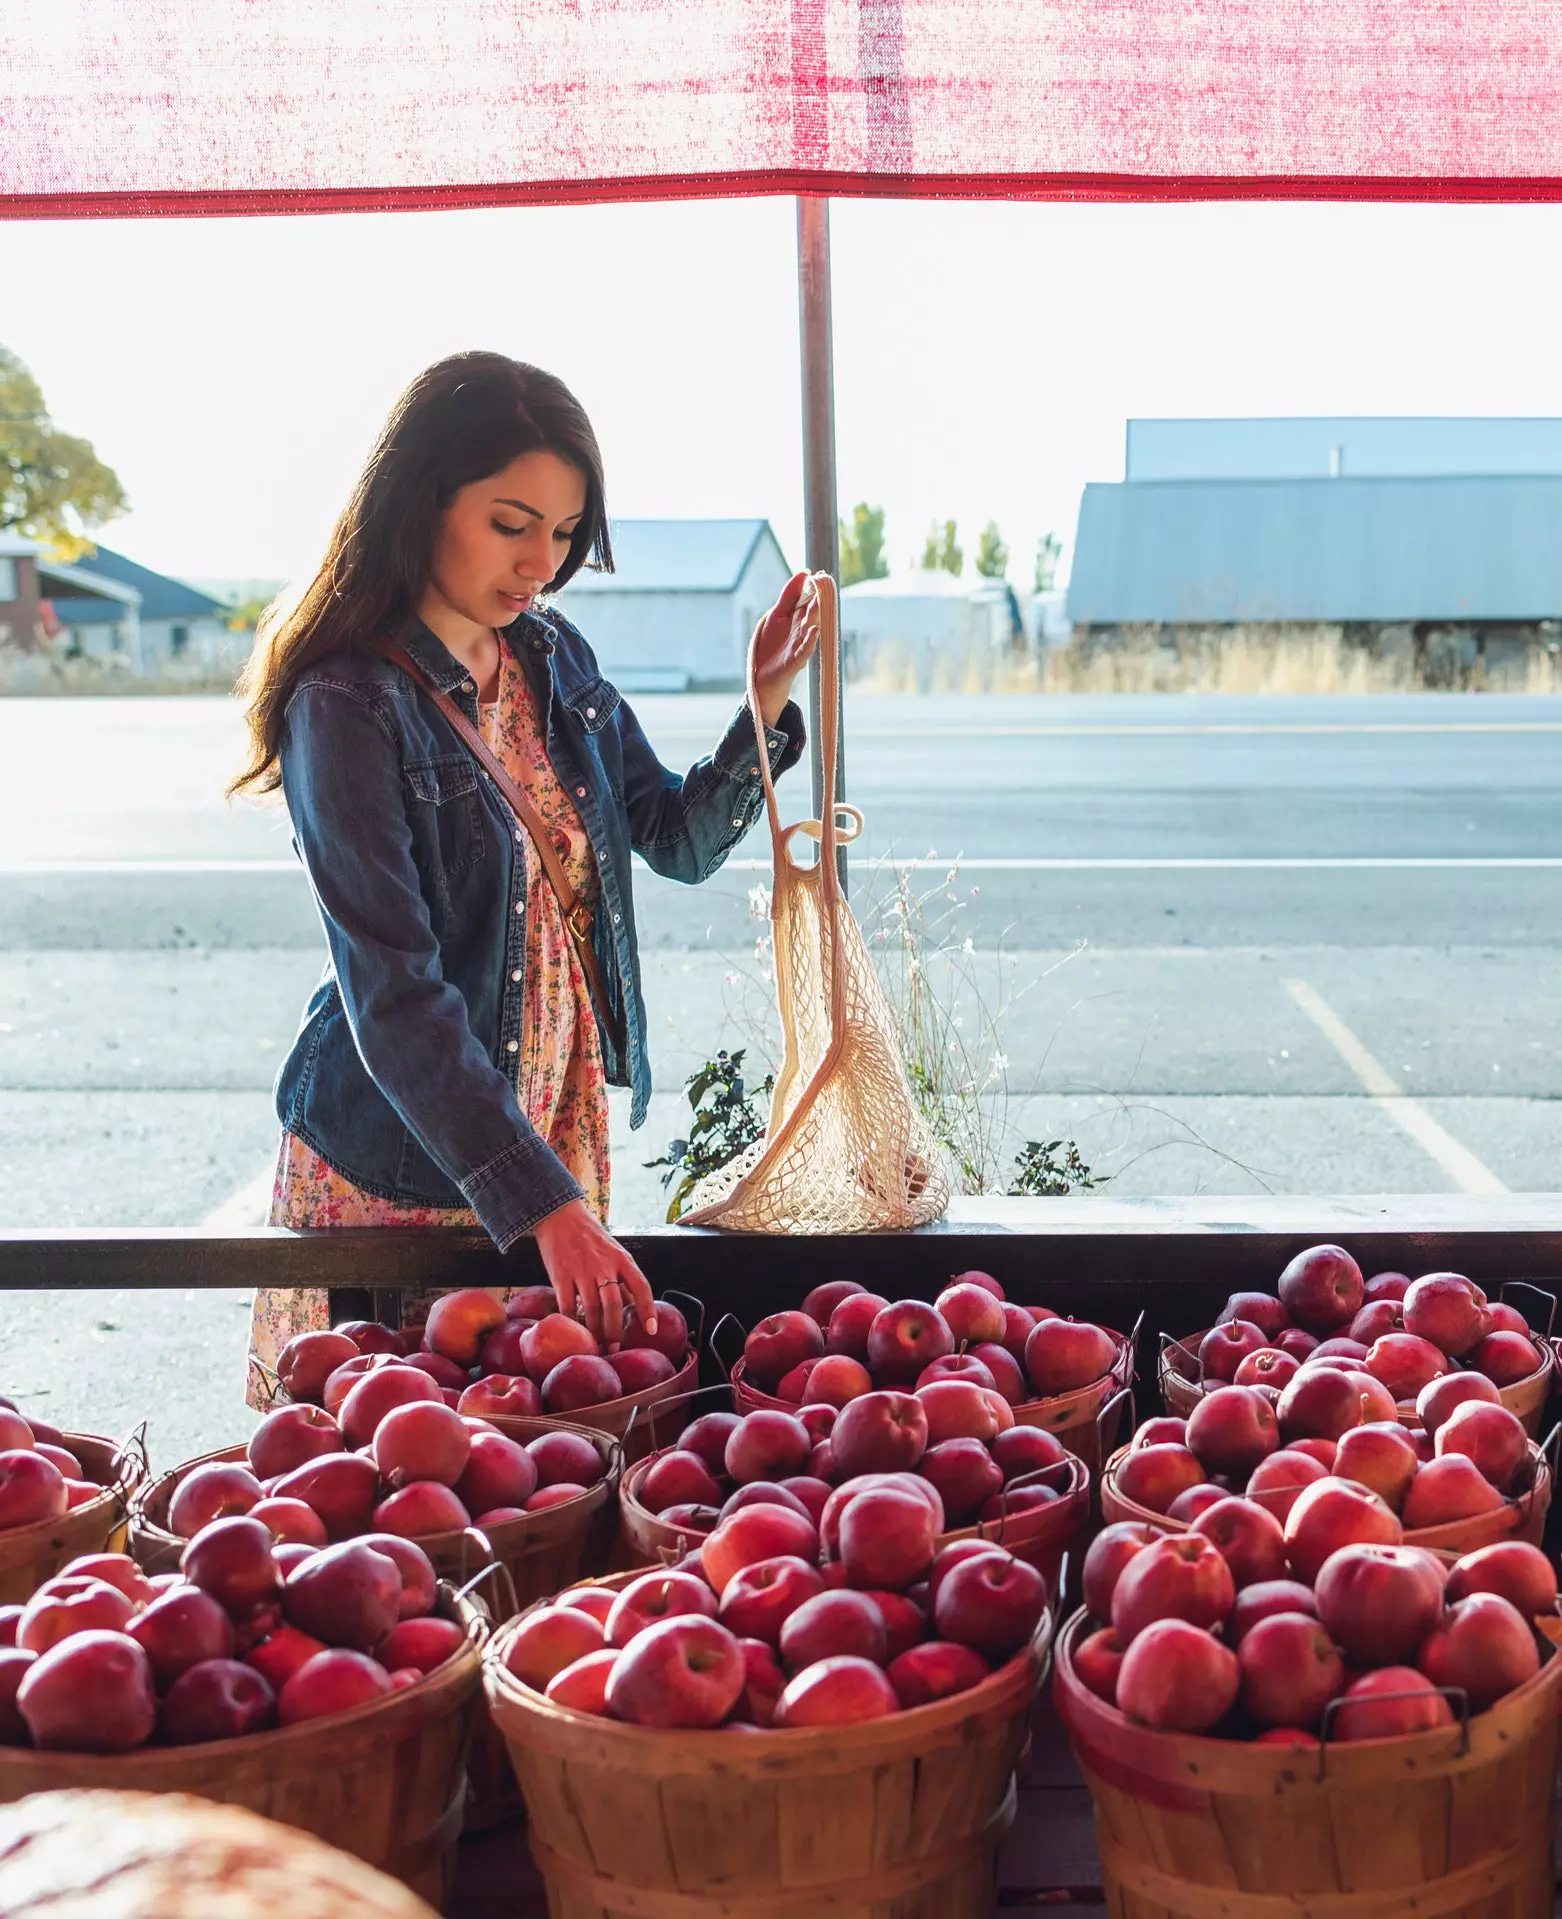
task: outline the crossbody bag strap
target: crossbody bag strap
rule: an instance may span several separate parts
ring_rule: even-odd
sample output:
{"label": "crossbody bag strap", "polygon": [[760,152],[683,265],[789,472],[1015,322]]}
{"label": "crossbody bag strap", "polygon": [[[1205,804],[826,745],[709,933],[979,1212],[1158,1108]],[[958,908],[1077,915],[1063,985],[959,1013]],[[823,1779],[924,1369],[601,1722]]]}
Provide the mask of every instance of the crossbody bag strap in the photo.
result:
{"label": "crossbody bag strap", "polygon": [[478,762],[486,770],[529,835],[556,896],[583,969],[592,998],[603,1020],[607,1021],[609,1003],[591,940],[593,913],[571,885],[544,823],[522,788],[513,779],[454,700],[434,684],[403,647],[386,647],[384,656],[409,675],[433,701]]}

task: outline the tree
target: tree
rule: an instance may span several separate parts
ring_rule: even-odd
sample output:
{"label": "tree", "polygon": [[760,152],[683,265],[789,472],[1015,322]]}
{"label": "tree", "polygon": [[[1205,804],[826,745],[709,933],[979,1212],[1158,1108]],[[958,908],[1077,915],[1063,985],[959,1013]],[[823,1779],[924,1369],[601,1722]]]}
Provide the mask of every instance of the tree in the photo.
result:
{"label": "tree", "polygon": [[24,364],[10,351],[0,346],[0,530],[13,530],[49,544],[62,559],[74,559],[91,548],[90,532],[127,511],[128,501],[117,475],[100,459],[89,441],[58,431],[50,418],[39,386]]}
{"label": "tree", "polygon": [[980,535],[978,554],[975,561],[975,570],[979,576],[1000,580],[1006,576],[1010,555],[1009,550],[1003,541],[996,522],[989,522]]}
{"label": "tree", "polygon": [[889,567],[884,555],[885,516],[882,507],[872,507],[860,501],[853,509],[851,523],[841,520],[839,529],[840,565],[840,585],[844,587],[866,580],[888,577]]}
{"label": "tree", "polygon": [[941,531],[937,522],[933,523],[928,532],[921,564],[923,570],[943,570],[958,577],[963,569],[963,550],[958,542],[956,521],[950,519],[943,522]]}
{"label": "tree", "polygon": [[1039,540],[1036,553],[1034,582],[1036,593],[1048,592],[1053,589],[1057,567],[1062,548],[1059,536],[1049,529]]}

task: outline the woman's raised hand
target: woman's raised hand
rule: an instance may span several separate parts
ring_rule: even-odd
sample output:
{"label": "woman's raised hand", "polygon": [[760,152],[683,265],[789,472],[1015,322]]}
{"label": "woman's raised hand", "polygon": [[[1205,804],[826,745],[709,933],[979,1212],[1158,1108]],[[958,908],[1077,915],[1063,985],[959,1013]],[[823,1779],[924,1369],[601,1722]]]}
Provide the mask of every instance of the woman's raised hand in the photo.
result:
{"label": "woman's raised hand", "polygon": [[803,670],[819,642],[819,615],[817,595],[808,572],[794,574],[758,627],[755,640],[755,677],[762,718],[766,726],[774,727],[789,697],[795,677]]}
{"label": "woman's raised hand", "polygon": [[582,1314],[591,1333],[611,1351],[618,1350],[625,1323],[623,1292],[627,1289],[635,1315],[649,1333],[657,1327],[650,1284],[627,1252],[606,1230],[582,1199],[566,1204],[537,1223],[534,1234],[561,1312],[572,1318]]}

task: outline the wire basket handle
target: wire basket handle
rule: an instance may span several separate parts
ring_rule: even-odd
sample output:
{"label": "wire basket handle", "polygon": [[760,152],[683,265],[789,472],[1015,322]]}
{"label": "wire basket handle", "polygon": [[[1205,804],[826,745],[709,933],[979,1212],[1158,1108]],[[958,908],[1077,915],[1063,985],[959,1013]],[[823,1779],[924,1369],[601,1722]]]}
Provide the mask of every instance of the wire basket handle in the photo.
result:
{"label": "wire basket handle", "polygon": [[[1533,1294],[1546,1307],[1546,1321],[1542,1337],[1550,1338],[1554,1331],[1558,1302],[1557,1295],[1528,1281],[1508,1281],[1502,1285],[1499,1294],[1499,1301],[1507,1303],[1510,1292],[1523,1292]],[[1533,1329],[1535,1323],[1521,1305],[1519,1309]]]}
{"label": "wire basket handle", "polygon": [[[1443,1686],[1434,1688],[1457,1712],[1461,1736],[1458,1757],[1468,1754],[1470,1709],[1468,1693],[1463,1687]],[[1329,1700],[1323,1710],[1320,1732],[1318,1771],[1317,1777],[1321,1781],[1325,1778],[1330,1739],[1331,1724],[1340,1708],[1357,1703],[1341,1695]],[[1411,1699],[1424,1699],[1427,1695],[1426,1690],[1406,1690],[1372,1694],[1372,1704]]]}
{"label": "wire basket handle", "polygon": [[709,1337],[708,1349],[720,1368],[725,1379],[730,1384],[733,1369],[742,1356],[741,1345],[736,1357],[729,1361],[722,1350],[722,1340],[726,1329],[732,1326],[740,1340],[746,1340],[746,1334],[741,1323],[734,1314],[727,1312],[717,1322]]}
{"label": "wire basket handle", "polygon": [[111,1466],[113,1488],[126,1503],[138,1486],[150,1476],[150,1465],[146,1443],[146,1423],[143,1419],[120,1443],[113,1454]]}

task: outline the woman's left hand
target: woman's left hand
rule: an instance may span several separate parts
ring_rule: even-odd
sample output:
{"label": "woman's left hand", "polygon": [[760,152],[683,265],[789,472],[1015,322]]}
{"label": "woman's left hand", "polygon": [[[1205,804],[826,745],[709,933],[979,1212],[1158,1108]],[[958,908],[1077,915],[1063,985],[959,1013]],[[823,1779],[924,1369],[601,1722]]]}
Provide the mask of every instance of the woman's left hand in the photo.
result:
{"label": "woman's left hand", "polygon": [[756,637],[755,678],[762,718],[766,726],[774,728],[789,698],[795,677],[803,670],[819,642],[818,600],[808,572],[799,572],[786,584],[774,605],[760,623]]}

